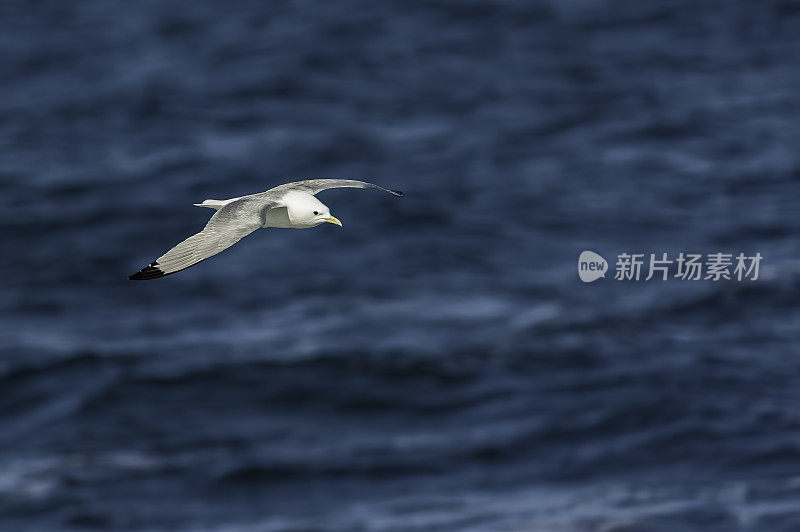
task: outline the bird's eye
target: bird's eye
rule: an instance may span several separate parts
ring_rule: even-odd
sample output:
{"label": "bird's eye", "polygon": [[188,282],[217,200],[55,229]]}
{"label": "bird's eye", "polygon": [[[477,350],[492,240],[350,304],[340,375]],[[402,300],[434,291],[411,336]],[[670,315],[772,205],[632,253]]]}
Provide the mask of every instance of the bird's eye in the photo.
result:
{"label": "bird's eye", "polygon": [[313,211],[314,216],[315,215],[319,215],[319,212],[317,211]]}

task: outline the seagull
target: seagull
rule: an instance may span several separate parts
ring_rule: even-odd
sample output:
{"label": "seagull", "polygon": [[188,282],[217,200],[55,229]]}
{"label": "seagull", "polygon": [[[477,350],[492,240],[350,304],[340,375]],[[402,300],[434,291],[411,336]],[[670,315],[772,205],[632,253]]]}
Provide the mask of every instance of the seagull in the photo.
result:
{"label": "seagull", "polygon": [[223,251],[259,228],[290,228],[301,229],[314,227],[326,222],[341,226],[341,222],[330,213],[330,209],[315,197],[318,192],[333,188],[360,188],[375,189],[400,197],[404,194],[397,190],[390,190],[368,182],[343,179],[314,179],[287,183],[260,193],[223,200],[207,199],[194,206],[207,207],[216,210],[203,230],[178,244],[141,270],[129,276],[129,280],[147,280],[159,278],[181,271]]}

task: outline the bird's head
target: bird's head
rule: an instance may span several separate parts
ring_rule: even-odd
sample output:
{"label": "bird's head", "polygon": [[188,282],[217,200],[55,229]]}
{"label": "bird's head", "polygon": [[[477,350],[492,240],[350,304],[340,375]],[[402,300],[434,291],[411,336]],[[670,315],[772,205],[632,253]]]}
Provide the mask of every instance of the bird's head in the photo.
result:
{"label": "bird's head", "polygon": [[326,222],[341,226],[341,222],[335,217],[330,214],[330,209],[311,194],[304,192],[296,191],[288,193],[284,199],[287,209],[288,216],[292,224],[298,227],[310,228]]}

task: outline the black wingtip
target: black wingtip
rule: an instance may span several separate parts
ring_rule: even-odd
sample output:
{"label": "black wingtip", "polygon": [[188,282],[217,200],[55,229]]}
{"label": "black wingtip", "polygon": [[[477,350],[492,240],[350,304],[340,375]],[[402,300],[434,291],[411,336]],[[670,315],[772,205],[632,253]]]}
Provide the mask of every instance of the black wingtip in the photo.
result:
{"label": "black wingtip", "polygon": [[405,196],[404,195],[404,193],[402,191],[398,190],[390,190],[390,194],[391,193],[396,196],[401,197]]}
{"label": "black wingtip", "polygon": [[166,275],[163,271],[158,268],[158,262],[154,262],[149,265],[138,272],[133,274],[128,277],[129,280],[147,280],[154,279],[162,277]]}

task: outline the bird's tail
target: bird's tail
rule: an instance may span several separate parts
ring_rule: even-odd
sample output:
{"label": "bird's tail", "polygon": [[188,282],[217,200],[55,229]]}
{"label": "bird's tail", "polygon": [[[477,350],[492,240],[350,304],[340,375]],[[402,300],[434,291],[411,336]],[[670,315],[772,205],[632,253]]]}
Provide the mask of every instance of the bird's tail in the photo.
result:
{"label": "bird's tail", "polygon": [[211,208],[215,210],[218,210],[228,203],[231,200],[225,200],[207,199],[202,202],[203,203],[193,204],[194,206],[205,207]]}

